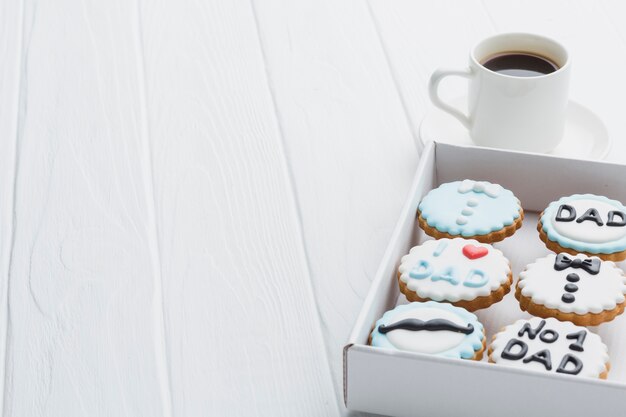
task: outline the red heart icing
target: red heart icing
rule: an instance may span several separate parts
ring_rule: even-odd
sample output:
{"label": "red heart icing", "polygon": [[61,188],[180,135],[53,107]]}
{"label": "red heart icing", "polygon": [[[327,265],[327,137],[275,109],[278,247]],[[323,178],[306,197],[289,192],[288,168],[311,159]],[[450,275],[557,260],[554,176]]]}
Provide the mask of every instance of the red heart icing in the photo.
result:
{"label": "red heart icing", "polygon": [[468,244],[463,247],[462,251],[463,255],[472,260],[480,258],[487,255],[489,250],[485,247],[472,245],[473,244]]}

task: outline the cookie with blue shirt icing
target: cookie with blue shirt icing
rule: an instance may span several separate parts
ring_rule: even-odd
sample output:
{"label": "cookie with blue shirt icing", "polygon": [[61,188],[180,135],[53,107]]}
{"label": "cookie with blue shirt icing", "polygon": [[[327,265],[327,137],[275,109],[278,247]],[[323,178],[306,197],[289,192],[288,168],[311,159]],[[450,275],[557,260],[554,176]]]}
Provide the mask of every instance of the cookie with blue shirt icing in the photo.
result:
{"label": "cookie with blue shirt icing", "polygon": [[433,355],[450,358],[480,360],[486,347],[486,339],[483,326],[478,320],[476,316],[464,309],[450,305],[431,301],[422,303],[416,302],[399,306],[386,312],[376,323],[370,337],[370,344],[373,346]]}
{"label": "cookie with blue shirt icing", "polygon": [[477,240],[484,243],[491,243],[500,241],[513,234],[521,227],[524,214],[520,202],[511,191],[504,188],[500,185],[487,182],[464,179],[466,180],[445,183],[430,191],[421,201],[418,208],[418,221],[420,226],[427,234],[436,238],[450,238],[459,237]]}
{"label": "cookie with blue shirt icing", "polygon": [[550,203],[540,216],[538,224],[538,229],[541,239],[549,249],[557,253],[564,252],[574,255],[581,253],[591,256],[596,256],[605,260],[620,261],[626,259],[626,208],[621,202],[597,195],[591,194],[575,194]]}
{"label": "cookie with blue shirt icing", "polygon": [[485,308],[501,300],[509,291],[513,280],[509,261],[502,252],[490,245],[460,238],[450,239],[445,238],[437,240],[429,240],[411,249],[409,253],[402,258],[398,271],[398,279],[400,290],[409,301],[430,301],[447,302],[471,311]]}

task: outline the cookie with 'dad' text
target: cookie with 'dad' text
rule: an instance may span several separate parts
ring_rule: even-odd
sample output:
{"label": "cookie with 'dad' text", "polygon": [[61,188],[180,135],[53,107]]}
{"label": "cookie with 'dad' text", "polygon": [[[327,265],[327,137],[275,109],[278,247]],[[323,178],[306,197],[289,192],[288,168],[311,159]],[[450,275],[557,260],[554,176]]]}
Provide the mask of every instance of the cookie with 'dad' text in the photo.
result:
{"label": "cookie with 'dad' text", "polygon": [[402,258],[398,271],[398,279],[400,290],[409,301],[429,301],[447,302],[471,311],[485,308],[501,300],[510,291],[512,276],[509,260],[502,253],[491,245],[461,238],[445,239],[429,240],[411,249],[409,253]]}
{"label": "cookie with 'dad' text", "polygon": [[489,348],[489,361],[496,364],[525,369],[569,375],[573,375],[606,379],[610,366],[607,346],[601,341],[599,336],[582,327],[569,322],[562,322],[552,318],[543,319],[535,317],[529,320],[520,320],[506,327],[494,336]]}
{"label": "cookie with 'dad' text", "polygon": [[565,252],[574,255],[581,253],[591,256],[595,255],[605,260],[618,261],[626,259],[626,207],[618,201],[609,199],[605,197],[591,194],[575,194],[550,203],[541,215],[537,227],[542,241],[546,244],[547,248],[557,253]]}

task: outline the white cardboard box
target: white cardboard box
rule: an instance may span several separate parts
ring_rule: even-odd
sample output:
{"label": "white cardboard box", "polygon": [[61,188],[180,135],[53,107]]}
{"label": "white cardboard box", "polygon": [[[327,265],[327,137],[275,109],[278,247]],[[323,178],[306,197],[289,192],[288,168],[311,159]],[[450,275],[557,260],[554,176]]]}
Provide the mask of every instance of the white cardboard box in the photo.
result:
{"label": "white cardboard box", "polygon": [[[549,253],[536,231],[537,216],[553,199],[577,193],[594,193],[626,202],[626,166],[602,162],[587,161],[484,148],[466,147],[431,142],[423,151],[412,189],[344,352],[344,401],[348,409],[398,416],[499,417],[557,416],[570,417],[603,415],[609,417],[626,416],[626,313],[613,321],[589,329],[600,335],[609,348],[612,367],[607,380],[602,380],[515,369],[488,363],[485,356],[482,362],[458,360],[367,346],[367,339],[376,320],[387,310],[407,301],[399,294],[396,272],[400,258],[413,246],[428,238],[415,223],[418,203],[428,191],[442,183],[468,178],[498,183],[511,190],[520,199],[526,214],[523,226],[515,235],[496,245],[511,260],[515,279],[525,265]],[[503,301],[476,313],[486,329],[488,342],[496,331],[520,318],[531,317],[520,310],[513,288]]]}

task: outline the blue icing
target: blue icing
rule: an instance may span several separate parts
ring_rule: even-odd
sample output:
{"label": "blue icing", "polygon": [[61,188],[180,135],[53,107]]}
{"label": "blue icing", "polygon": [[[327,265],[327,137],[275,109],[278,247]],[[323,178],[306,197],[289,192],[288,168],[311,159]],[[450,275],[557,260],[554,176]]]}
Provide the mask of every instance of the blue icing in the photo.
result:
{"label": "blue icing", "polygon": [[[553,228],[552,219],[555,217],[559,207],[563,204],[577,200],[593,200],[605,203],[615,207],[615,209],[626,213],[626,207],[618,201],[610,199],[606,197],[592,194],[575,194],[570,196],[561,198],[557,201],[551,202],[548,207],[544,210],[540,220],[542,228],[548,239],[559,244],[560,246],[578,251],[586,252],[595,254],[600,253],[611,253],[620,252],[626,250],[626,235],[620,239],[601,243],[592,243],[574,239],[562,235]],[[577,213],[578,217],[584,213]],[[606,220],[606,217],[601,220]]]}
{"label": "blue icing", "polygon": [[412,269],[409,274],[410,277],[416,279],[423,279],[429,277],[433,272],[433,268],[429,262],[425,260],[420,260]]}
{"label": "blue icing", "polygon": [[441,240],[436,249],[433,253],[433,256],[436,257],[440,256],[447,247],[448,246],[448,242],[444,240]]}
{"label": "blue icing", "polygon": [[[484,192],[472,190],[460,192],[461,180],[443,184],[426,195],[418,206],[422,217],[429,226],[451,235],[467,237],[488,234],[513,224],[520,215],[520,208],[518,200],[511,191],[500,187],[497,197],[491,196]],[[456,222],[460,218],[467,222],[461,225]],[[485,182],[483,183],[493,187],[491,183]],[[463,212],[472,214],[466,215]]]}
{"label": "blue icing", "polygon": [[471,288],[478,288],[483,286],[488,283],[489,279],[482,270],[471,269],[463,284],[464,285]]}
{"label": "blue icing", "polygon": [[445,268],[441,271],[434,273],[431,278],[432,282],[441,281],[446,281],[453,285],[458,285],[459,281],[456,277],[456,272],[454,266],[450,266]]}
{"label": "blue icing", "polygon": [[435,308],[444,310],[453,313],[469,324],[474,327],[474,331],[464,337],[462,341],[455,347],[446,351],[437,353],[433,353],[433,355],[443,357],[469,359],[473,358],[476,352],[480,350],[483,346],[484,333],[482,324],[478,321],[477,316],[460,307],[456,307],[450,304],[431,301],[425,302],[413,302],[409,304],[401,305],[384,313],[382,317],[377,321],[371,336],[371,346],[398,349],[389,340],[386,335],[378,331],[380,325],[387,325],[392,324],[393,317],[400,313],[411,310],[426,308]]}

